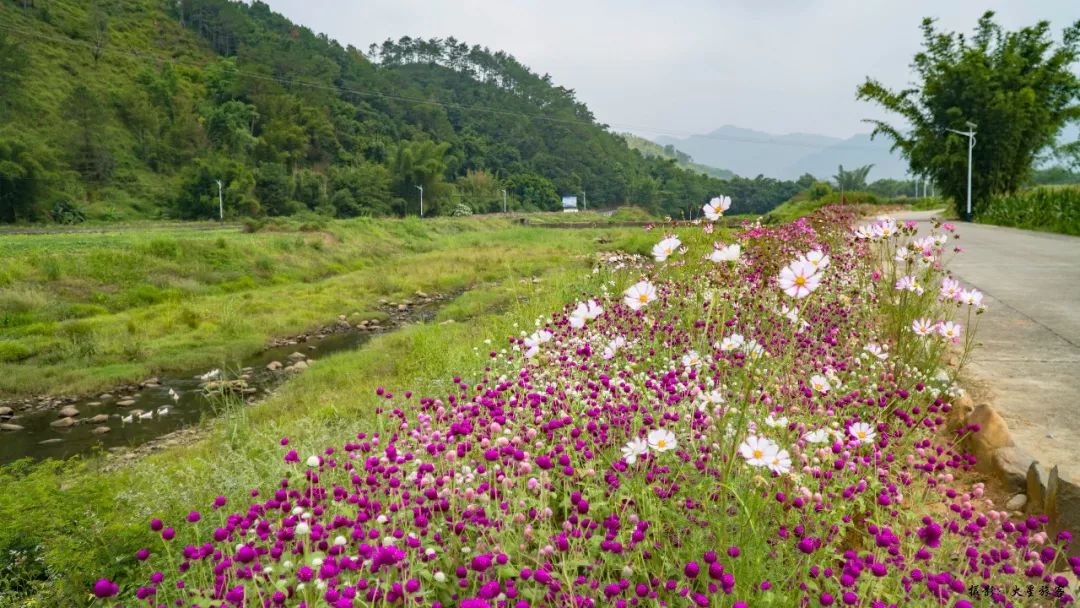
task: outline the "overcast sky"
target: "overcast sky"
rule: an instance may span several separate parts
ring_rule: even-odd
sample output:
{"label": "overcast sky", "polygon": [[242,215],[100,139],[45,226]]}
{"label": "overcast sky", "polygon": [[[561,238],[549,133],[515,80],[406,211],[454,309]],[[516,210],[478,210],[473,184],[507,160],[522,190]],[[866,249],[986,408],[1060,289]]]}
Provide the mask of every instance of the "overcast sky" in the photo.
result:
{"label": "overcast sky", "polygon": [[647,136],[700,134],[728,124],[774,133],[807,132],[844,137],[871,130],[860,119],[881,116],[872,106],[854,99],[855,88],[868,74],[895,88],[910,82],[910,60],[920,47],[919,23],[924,16],[936,17],[943,28],[969,32],[982,12],[992,8],[1005,26],[1013,28],[1049,19],[1057,40],[1064,25],[1080,19],[1080,0],[973,1],[969,0],[838,1],[754,0],[735,2],[693,0],[267,0],[272,8],[297,22],[366,51],[369,44],[400,36],[449,37],[509,52],[538,73],[549,73],[557,84],[574,89],[602,123]]}

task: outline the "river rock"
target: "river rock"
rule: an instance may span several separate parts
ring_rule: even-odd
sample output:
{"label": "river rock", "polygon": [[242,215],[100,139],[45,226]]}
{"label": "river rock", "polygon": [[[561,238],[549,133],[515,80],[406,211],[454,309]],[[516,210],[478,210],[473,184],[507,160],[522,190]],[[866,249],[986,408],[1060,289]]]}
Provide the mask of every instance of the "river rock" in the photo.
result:
{"label": "river rock", "polygon": [[80,414],[79,410],[72,406],[66,406],[58,411],[58,417],[74,417]]}
{"label": "river rock", "polygon": [[408,309],[408,305],[403,303],[397,306],[397,310],[401,312],[407,311]]}
{"label": "river rock", "polygon": [[129,407],[135,404],[137,400],[128,398],[129,399],[124,399],[117,402],[117,406]]}
{"label": "river rock", "polygon": [[1022,511],[1027,502],[1027,496],[1024,494],[1017,494],[1010,499],[1005,505],[1007,510],[1012,511]]}
{"label": "river rock", "polygon": [[102,401],[92,401],[85,404],[89,407],[97,407],[102,405]]}
{"label": "river rock", "polygon": [[0,418],[9,418],[13,416],[13,409],[10,407],[3,406],[5,407],[0,407]]}
{"label": "river rock", "polygon": [[60,438],[54,438],[45,440],[39,442],[39,445],[47,445],[60,443],[64,440]]}
{"label": "river rock", "polygon": [[297,371],[301,371],[307,369],[309,365],[308,361],[300,360],[292,365],[293,369]]}
{"label": "river rock", "polygon": [[50,426],[57,428],[65,428],[70,427],[76,424],[76,421],[71,417],[65,417],[50,423]]}
{"label": "river rock", "polygon": [[113,397],[114,396],[108,393],[104,393],[100,395],[99,394],[99,399],[103,401],[112,399]]}
{"label": "river rock", "polygon": [[108,433],[111,431],[111,428],[107,426],[100,426],[95,428],[91,431],[93,434],[100,435]]}
{"label": "river rock", "polygon": [[87,423],[96,424],[101,424],[109,420],[109,416],[106,414],[99,414],[88,419]]}
{"label": "river rock", "polygon": [[426,299],[430,297],[423,291],[417,290],[414,295],[419,298]]}
{"label": "river rock", "polygon": [[23,430],[25,428],[19,425],[8,423],[0,423],[0,431],[10,431],[10,432]]}
{"label": "river rock", "polygon": [[276,360],[272,361],[266,365],[266,369],[270,371],[276,371],[280,370],[283,366],[281,362]]}
{"label": "river rock", "polygon": [[291,361],[299,361],[307,358],[303,353],[297,352],[292,352],[287,358]]}

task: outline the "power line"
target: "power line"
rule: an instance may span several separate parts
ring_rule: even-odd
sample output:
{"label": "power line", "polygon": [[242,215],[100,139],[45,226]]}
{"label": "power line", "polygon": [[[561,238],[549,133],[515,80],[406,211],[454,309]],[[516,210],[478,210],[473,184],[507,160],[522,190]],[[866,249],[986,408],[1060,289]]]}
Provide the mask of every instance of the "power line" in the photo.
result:
{"label": "power line", "polygon": [[[692,132],[648,127],[623,123],[600,123],[586,120],[559,118],[537,114],[511,111],[476,105],[469,105],[397,95],[367,90],[353,89],[337,85],[330,85],[263,74],[233,68],[232,73],[256,80],[269,81],[292,86],[343,93],[446,108],[469,112],[482,112],[492,114],[510,116],[561,124],[616,127],[626,130],[644,132],[675,137],[694,137],[739,143],[819,149],[880,150],[876,147],[847,144],[816,144],[808,142],[787,142],[720,135],[714,133],[696,134]],[[104,52],[145,60],[152,60],[201,69],[207,67],[202,64],[163,57],[149,53],[132,52],[106,47]],[[15,34],[50,41],[92,47],[92,43],[67,37],[52,36],[0,24],[0,29]]]}

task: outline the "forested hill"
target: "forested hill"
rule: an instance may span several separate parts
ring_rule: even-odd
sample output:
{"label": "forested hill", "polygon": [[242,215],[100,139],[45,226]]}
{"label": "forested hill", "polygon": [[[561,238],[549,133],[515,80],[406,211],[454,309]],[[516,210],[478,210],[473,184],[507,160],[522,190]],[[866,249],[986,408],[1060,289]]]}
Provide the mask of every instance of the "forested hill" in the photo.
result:
{"label": "forested hill", "polygon": [[[585,194],[591,207],[633,203],[676,216],[732,184],[678,168],[673,160],[644,157],[598,122],[571,91],[531,71],[509,55],[453,40],[402,39],[374,45],[365,53],[291,22],[260,2],[248,4],[226,0],[0,0],[0,221],[217,217],[219,179],[226,217],[282,215],[309,210],[336,216],[416,214],[421,186],[427,215],[501,210],[505,188],[511,209],[555,209],[562,194]],[[736,202],[736,211],[764,211],[784,199],[777,193]]]}

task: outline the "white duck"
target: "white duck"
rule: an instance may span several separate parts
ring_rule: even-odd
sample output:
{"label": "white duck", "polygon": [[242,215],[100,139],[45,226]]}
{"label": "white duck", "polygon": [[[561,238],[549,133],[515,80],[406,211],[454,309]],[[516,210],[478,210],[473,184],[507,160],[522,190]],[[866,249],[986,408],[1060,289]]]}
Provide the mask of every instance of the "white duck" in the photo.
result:
{"label": "white duck", "polygon": [[156,411],[158,416],[164,416],[168,414],[171,410],[171,406],[164,406],[158,407]]}

